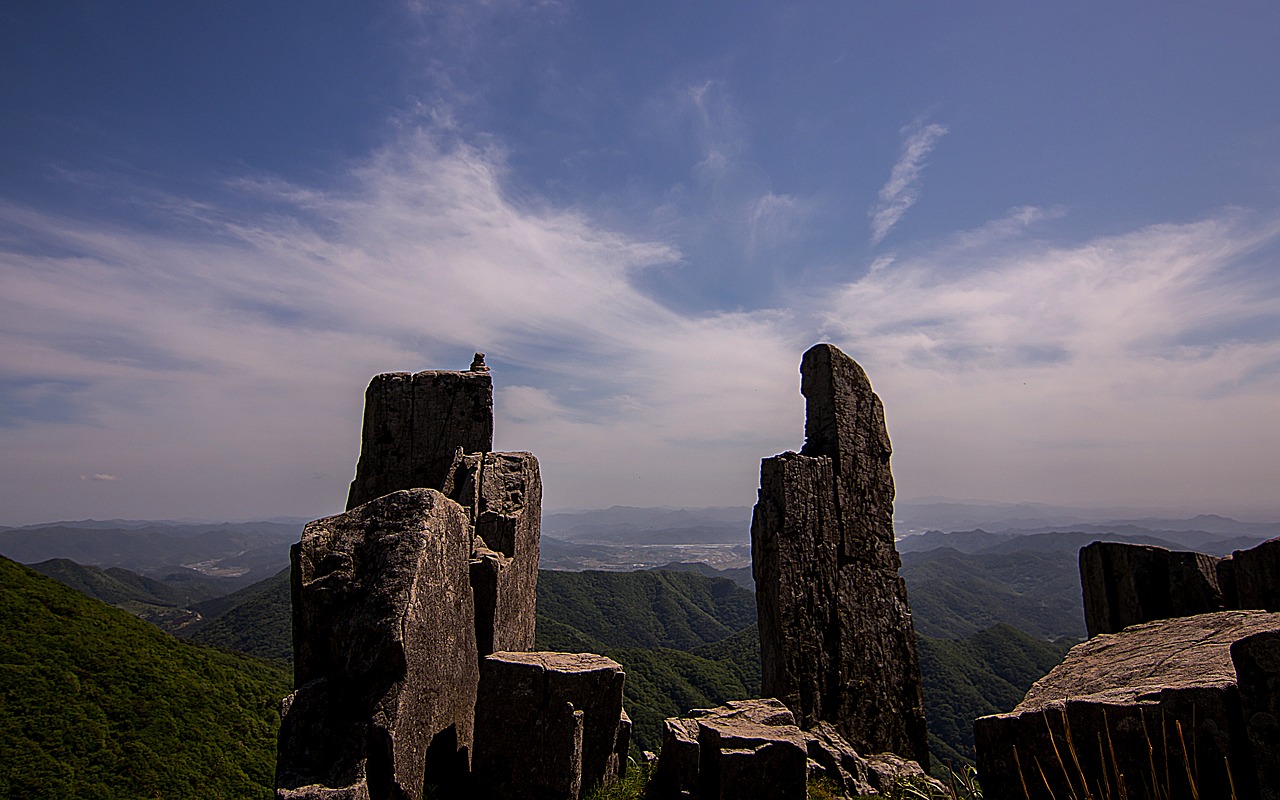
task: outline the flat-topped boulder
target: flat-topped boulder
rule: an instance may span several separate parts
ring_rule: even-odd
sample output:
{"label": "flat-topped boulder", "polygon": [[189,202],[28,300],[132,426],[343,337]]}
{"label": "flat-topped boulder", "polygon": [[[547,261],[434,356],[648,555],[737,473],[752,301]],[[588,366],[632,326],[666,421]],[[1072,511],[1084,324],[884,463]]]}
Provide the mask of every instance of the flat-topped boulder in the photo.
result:
{"label": "flat-topped boulder", "polygon": [[540,800],[575,800],[600,784],[624,775],[631,724],[622,707],[624,673],[620,664],[601,655],[545,652],[497,652],[483,659],[476,711],[476,742],[473,761],[475,789],[481,797]]}
{"label": "flat-topped boulder", "polygon": [[[1256,636],[1280,631],[1280,614],[1257,611],[1225,611],[1137,624],[1114,634],[1101,634],[1073,648],[1063,662],[1033,686],[1021,703],[1011,713],[984,717],[975,722],[975,742],[983,790],[992,797],[1062,797],[1081,792],[1082,779],[1096,795],[1123,782],[1130,798],[1154,797],[1153,784],[1169,798],[1193,797],[1189,769],[1201,796],[1208,797],[1233,784],[1239,797],[1258,796],[1258,772],[1245,722],[1253,712],[1242,704],[1232,646]],[[1264,679],[1255,675],[1249,679],[1256,685]],[[1280,661],[1266,667],[1280,670]]]}

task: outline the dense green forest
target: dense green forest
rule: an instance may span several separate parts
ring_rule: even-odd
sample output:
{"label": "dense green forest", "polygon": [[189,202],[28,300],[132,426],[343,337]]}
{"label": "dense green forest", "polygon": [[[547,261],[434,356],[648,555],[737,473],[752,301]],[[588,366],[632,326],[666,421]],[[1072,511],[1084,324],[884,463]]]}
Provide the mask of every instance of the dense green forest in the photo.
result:
{"label": "dense green forest", "polygon": [[0,733],[0,796],[30,800],[76,798],[270,798],[279,704],[289,687],[289,671],[284,665],[183,642],[125,612],[103,604],[12,561],[0,557]]}
{"label": "dense green forest", "polygon": [[[198,771],[207,754],[220,771],[231,769],[223,748],[235,745],[250,766],[235,767],[261,792],[270,784],[277,702],[288,691],[287,663],[291,658],[288,570],[227,595],[196,600],[123,570],[46,563],[38,565],[81,591],[122,606],[172,604],[199,614],[174,629],[181,638],[272,660],[278,666],[184,643],[122,613],[43,580],[24,602],[46,611],[28,614],[15,597],[5,596],[5,614],[31,620],[17,639],[30,644],[22,658],[5,653],[7,732],[5,762],[44,764],[9,773],[39,785],[76,788],[76,796],[126,797],[165,780],[154,759],[142,759],[151,773],[129,760],[146,753],[175,752],[207,786],[224,785]],[[632,572],[540,572],[536,648],[601,653],[618,660],[626,668],[625,705],[634,722],[633,743],[636,749],[659,750],[662,719],[760,693],[760,654],[753,592],[732,580],[691,571],[656,570]],[[912,601],[932,609],[931,596],[960,603],[991,601],[991,609],[974,608],[961,619],[951,608],[944,624],[965,630],[989,613],[994,626],[961,638],[919,637],[926,709],[935,760],[946,765],[972,761],[972,719],[1012,708],[1032,683],[1061,659],[1067,645],[1049,643],[1007,624],[994,624],[1002,614],[1028,618],[1027,605],[1002,601],[1023,591],[1023,584],[986,574],[983,565],[950,563],[956,572],[936,574],[932,591],[913,591]],[[97,712],[106,722],[70,724],[66,733],[39,735],[57,704],[52,699],[69,679],[96,685],[75,695],[84,708],[71,716],[91,721]],[[36,623],[59,608],[89,635],[71,635],[77,648],[53,636],[54,623]],[[175,749],[166,737],[183,735],[195,726],[212,742]],[[235,727],[245,715],[262,723],[252,736]],[[43,672],[39,680],[27,678],[45,660],[66,667]],[[141,664],[128,680],[117,679],[114,672]],[[23,570],[27,583],[40,577],[7,561],[8,569]],[[196,697],[213,704],[191,710]],[[55,792],[9,796],[72,796]],[[247,695],[227,688],[254,686]],[[947,552],[939,564],[954,561]]]}

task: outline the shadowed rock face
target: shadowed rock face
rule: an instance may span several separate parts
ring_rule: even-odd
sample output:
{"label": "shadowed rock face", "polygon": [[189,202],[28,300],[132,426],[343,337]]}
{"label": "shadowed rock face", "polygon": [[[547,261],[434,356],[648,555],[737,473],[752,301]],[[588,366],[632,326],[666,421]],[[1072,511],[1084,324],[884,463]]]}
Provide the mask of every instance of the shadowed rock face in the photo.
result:
{"label": "shadowed rock face", "polygon": [[[1104,781],[1115,790],[1122,779],[1131,798],[1188,798],[1196,796],[1187,777],[1188,760],[1200,797],[1225,797],[1232,782],[1238,797],[1257,797],[1275,770],[1275,708],[1270,689],[1280,682],[1280,615],[1258,611],[1223,611],[1133,625],[1116,634],[1101,634],[1073,648],[1062,663],[1034,685],[1020,705],[1008,714],[983,717],[975,722],[975,742],[983,790],[991,797],[1024,797],[1024,784],[1032,799],[1078,795],[1082,778],[1096,795]],[[1259,749],[1272,755],[1261,761],[1254,755]]]}
{"label": "shadowed rock face", "polygon": [[492,451],[493,427],[493,397],[491,377],[480,355],[470,371],[436,371],[387,373],[374,376],[366,392],[361,450],[356,476],[350,487],[347,510],[396,490],[424,487],[440,489],[444,484],[459,447],[465,453],[482,453]]}
{"label": "shadowed rock face", "polygon": [[1224,610],[1224,599],[1218,578],[1218,559],[1202,553],[1172,551],[1159,547],[1121,543],[1096,542],[1080,549],[1079,560],[1086,625],[1089,635],[1117,632],[1131,625],[1158,619]]}
{"label": "shadowed rock face", "polygon": [[453,786],[465,778],[472,739],[478,672],[472,599],[468,571],[472,533],[465,509],[433,489],[412,489],[389,494],[346,513],[309,523],[291,552],[296,690],[287,701],[280,731],[277,776],[278,797],[422,797],[424,782]]}
{"label": "shadowed rock face", "polygon": [[884,410],[861,367],[831,344],[819,344],[804,353],[801,388],[807,402],[806,441],[801,453],[786,453],[762,461],[760,491],[752,522],[753,556],[762,651],[762,694],[779,698],[794,711],[802,728],[829,721],[859,753],[894,752],[928,766],[928,750],[914,632],[892,529],[894,488],[890,465],[891,447],[884,422]]}
{"label": "shadowed rock face", "polygon": [[1118,632],[1131,625],[1162,619],[1236,609],[1280,611],[1280,539],[1273,539],[1248,550],[1236,551],[1229,557],[1219,558],[1196,552],[1174,551],[1155,546],[1108,542],[1093,542],[1080,550],[1079,561],[1086,625],[1089,635]]}

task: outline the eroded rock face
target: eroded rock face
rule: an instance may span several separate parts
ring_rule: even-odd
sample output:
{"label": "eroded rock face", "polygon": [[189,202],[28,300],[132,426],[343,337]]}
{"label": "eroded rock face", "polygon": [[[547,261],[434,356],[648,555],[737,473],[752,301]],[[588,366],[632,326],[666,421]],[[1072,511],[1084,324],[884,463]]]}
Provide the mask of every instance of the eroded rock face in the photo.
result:
{"label": "eroded rock face", "polygon": [[[975,722],[975,742],[982,785],[987,796],[1046,798],[1066,796],[1078,792],[1082,776],[1095,794],[1105,782],[1114,789],[1122,779],[1131,798],[1152,797],[1153,779],[1167,798],[1193,797],[1187,776],[1188,760],[1201,796],[1225,796],[1223,790],[1233,782],[1239,797],[1259,796],[1258,770],[1247,720],[1260,729],[1271,723],[1249,688],[1275,683],[1280,664],[1272,661],[1274,636],[1280,629],[1280,614],[1257,611],[1225,611],[1133,625],[1116,634],[1101,634],[1072,649],[1063,663],[1034,685],[1022,703],[1009,714],[984,717]],[[1237,669],[1248,677],[1237,687]],[[1257,695],[1270,698],[1268,688]],[[1255,667],[1241,666],[1247,658]]]}
{"label": "eroded rock face", "polygon": [[478,668],[468,567],[472,533],[466,510],[433,489],[411,489],[388,494],[345,513],[309,523],[291,553],[296,691],[286,703],[280,734],[277,774],[278,797],[423,797],[423,785],[457,786],[465,779],[473,734]]}
{"label": "eroded rock face", "polygon": [[492,380],[480,354],[476,354],[480,365],[468,371],[436,371],[387,373],[374,376],[366,392],[361,452],[346,508],[350,509],[395,490],[415,488],[442,488],[459,447],[465,453],[484,453],[492,450],[493,428],[493,403]]}
{"label": "eroded rock face", "polygon": [[481,797],[540,800],[575,800],[599,784],[623,776],[632,725],[622,709],[623,671],[618,663],[600,655],[541,652],[497,652],[483,659],[479,696],[476,709],[475,788]]}
{"label": "eroded rock face", "polygon": [[753,562],[762,649],[762,693],[779,698],[794,711],[802,728],[829,721],[858,752],[893,752],[916,761],[927,769],[929,757],[914,632],[892,529],[894,488],[890,465],[891,447],[885,426],[883,407],[860,366],[831,344],[817,344],[803,355],[801,390],[807,401],[806,442],[800,453],[787,453],[762,461],[760,491],[752,522]]}

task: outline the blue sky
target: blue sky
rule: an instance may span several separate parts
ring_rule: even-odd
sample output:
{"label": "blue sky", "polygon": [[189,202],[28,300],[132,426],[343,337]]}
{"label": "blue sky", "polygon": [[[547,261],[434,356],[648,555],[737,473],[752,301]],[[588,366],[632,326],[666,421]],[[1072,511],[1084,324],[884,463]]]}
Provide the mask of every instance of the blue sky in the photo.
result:
{"label": "blue sky", "polygon": [[0,9],[0,523],[72,518],[321,516],[339,510],[357,458],[362,389],[377,371],[467,367],[473,350],[485,350],[497,383],[497,446],[531,450],[542,460],[547,507],[748,505],[754,501],[759,459],[802,444],[798,357],[813,341],[833,341],[864,365],[886,405],[899,494],[1280,517],[1280,102],[1280,8],[1273,3],[1066,4],[834,3],[308,2],[191,4],[50,1]]}

